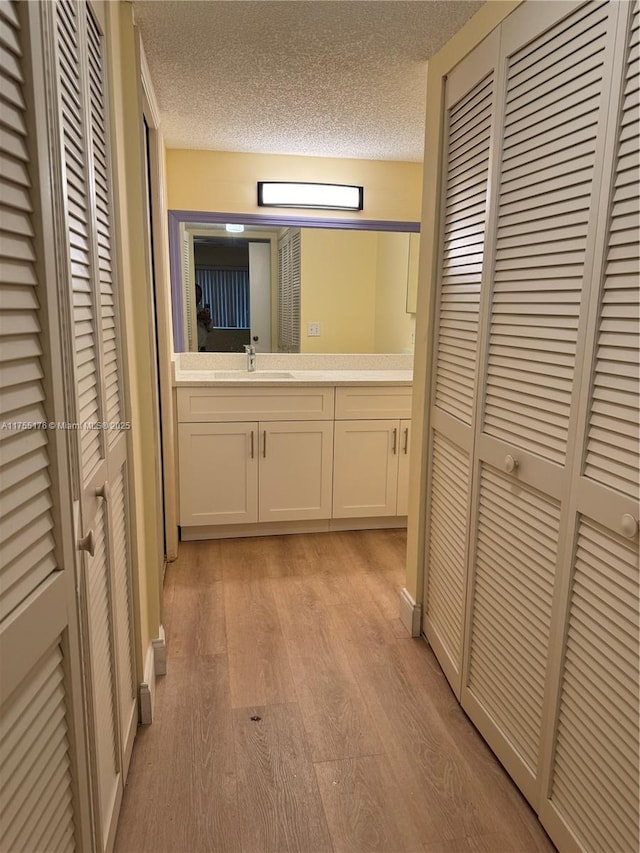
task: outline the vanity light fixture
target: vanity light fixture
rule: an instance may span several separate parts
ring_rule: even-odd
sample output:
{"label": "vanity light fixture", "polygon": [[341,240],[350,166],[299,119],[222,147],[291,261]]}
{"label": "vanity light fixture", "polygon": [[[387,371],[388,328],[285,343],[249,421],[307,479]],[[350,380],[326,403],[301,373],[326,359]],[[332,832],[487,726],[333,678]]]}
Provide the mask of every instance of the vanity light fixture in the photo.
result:
{"label": "vanity light fixture", "polygon": [[245,226],[241,224],[226,224],[225,227],[226,231],[232,233],[241,233],[245,231]]}
{"label": "vanity light fixture", "polygon": [[317,183],[279,182],[258,182],[258,206],[350,210],[358,211],[363,210],[363,186],[357,186]]}

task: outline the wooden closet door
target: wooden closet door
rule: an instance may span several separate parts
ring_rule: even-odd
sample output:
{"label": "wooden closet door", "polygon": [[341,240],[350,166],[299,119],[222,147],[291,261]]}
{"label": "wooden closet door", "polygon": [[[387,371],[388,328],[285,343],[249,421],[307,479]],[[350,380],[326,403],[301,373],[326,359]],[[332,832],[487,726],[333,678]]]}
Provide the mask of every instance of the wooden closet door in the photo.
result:
{"label": "wooden closet door", "polygon": [[465,592],[466,585],[474,411],[476,402],[480,293],[483,283],[491,144],[495,123],[496,62],[499,48],[499,37],[495,32],[466,60],[447,79],[444,165],[445,175],[442,202],[441,258],[439,270],[431,402],[425,588],[424,630],[456,695],[460,697]]}
{"label": "wooden closet door", "polygon": [[0,793],[0,850],[87,850],[91,844],[89,819],[90,807],[85,762],[80,647],[77,633],[73,535],[69,495],[70,487],[65,436],[47,427],[49,422],[65,415],[65,407],[58,380],[61,364],[55,345],[59,334],[54,272],[47,268],[48,230],[41,213],[50,187],[39,193],[41,176],[47,169],[45,120],[41,110],[42,83],[37,5],[8,2],[0,7],[2,46],[0,53],[0,108],[3,128],[0,137],[0,702],[0,766],[3,772]]}
{"label": "wooden closet door", "polygon": [[76,427],[70,434],[77,461],[78,539],[82,541],[81,584],[93,782],[97,848],[106,849],[112,844],[128,761],[137,724],[137,697],[134,660],[126,430],[121,428],[125,413],[120,362],[120,337],[113,247],[109,125],[103,4],[60,0],[42,14],[51,14],[59,92],[59,118],[62,135],[64,221],[60,223],[60,241],[67,253],[66,280],[71,337],[70,370],[75,388]]}
{"label": "wooden closet door", "polygon": [[577,425],[577,403],[584,349],[584,331],[595,234],[615,36],[616,5],[598,2],[556,4],[527,3],[502,24],[501,51],[504,64],[504,108],[492,198],[496,199],[491,282],[483,297],[482,381],[476,431],[472,536],[462,696],[462,704],[535,808],[540,800],[540,751],[550,631],[558,562],[570,533],[568,506],[571,458]]}
{"label": "wooden closet door", "polygon": [[583,381],[580,422],[585,424],[576,453],[570,515],[572,541],[563,565],[562,622],[550,682],[551,701],[546,725],[545,774],[541,818],[562,849],[603,850],[637,850],[639,846],[639,661],[639,554],[638,549],[640,424],[640,139],[640,13],[638,4],[619,4],[619,39],[615,53],[621,64],[614,77],[622,82],[611,97],[610,158],[612,164],[603,200],[597,250],[601,262],[594,266],[594,282],[586,350],[593,355]]}

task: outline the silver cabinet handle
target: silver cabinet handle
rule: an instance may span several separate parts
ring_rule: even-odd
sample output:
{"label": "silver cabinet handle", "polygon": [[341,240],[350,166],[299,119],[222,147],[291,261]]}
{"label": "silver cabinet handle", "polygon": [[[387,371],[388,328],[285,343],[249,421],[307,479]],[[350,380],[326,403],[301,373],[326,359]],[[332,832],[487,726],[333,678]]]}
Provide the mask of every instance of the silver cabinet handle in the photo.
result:
{"label": "silver cabinet handle", "polygon": [[408,441],[409,429],[407,426],[404,430],[404,434],[403,451],[406,456],[408,452]]}
{"label": "silver cabinet handle", "polygon": [[638,521],[630,514],[626,513],[622,515],[621,522],[621,529],[622,533],[625,537],[630,539],[634,538],[638,530]]}
{"label": "silver cabinet handle", "polygon": [[518,460],[514,458],[510,453],[505,458],[504,466],[505,470],[509,473],[513,473],[519,466]]}
{"label": "silver cabinet handle", "polygon": [[95,538],[94,534],[93,529],[90,529],[86,535],[78,541],[77,546],[79,551],[84,551],[88,552],[93,557],[95,553]]}
{"label": "silver cabinet handle", "polygon": [[255,435],[253,430],[251,430],[250,437],[250,457],[252,460],[255,456]]}
{"label": "silver cabinet handle", "polygon": [[398,429],[394,427],[393,432],[393,441],[392,450],[393,454],[397,454],[397,447]]}
{"label": "silver cabinet handle", "polygon": [[266,458],[267,438],[267,435],[266,428],[263,432],[263,458]]}
{"label": "silver cabinet handle", "polygon": [[103,498],[105,502],[108,503],[110,499],[110,489],[108,481],[105,481],[103,485],[97,488],[95,493],[97,497]]}

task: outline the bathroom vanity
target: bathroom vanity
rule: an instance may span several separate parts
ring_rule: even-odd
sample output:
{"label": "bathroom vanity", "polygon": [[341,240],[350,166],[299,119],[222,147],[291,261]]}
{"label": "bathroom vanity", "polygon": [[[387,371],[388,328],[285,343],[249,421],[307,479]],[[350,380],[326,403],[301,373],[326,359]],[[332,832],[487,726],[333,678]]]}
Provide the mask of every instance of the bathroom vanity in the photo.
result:
{"label": "bathroom vanity", "polygon": [[176,366],[175,376],[179,481],[179,521],[183,540],[363,528],[405,526],[408,507],[411,399],[411,370],[385,369],[269,369],[268,365],[253,372],[240,369],[187,370]]}

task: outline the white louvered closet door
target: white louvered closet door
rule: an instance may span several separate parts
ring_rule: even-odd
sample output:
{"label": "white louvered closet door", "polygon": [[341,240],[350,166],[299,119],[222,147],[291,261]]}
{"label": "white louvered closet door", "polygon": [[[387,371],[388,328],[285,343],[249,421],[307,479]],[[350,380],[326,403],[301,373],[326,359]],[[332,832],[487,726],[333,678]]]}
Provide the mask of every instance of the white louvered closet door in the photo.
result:
{"label": "white louvered closet door", "polygon": [[494,152],[498,165],[492,197],[496,202],[491,281],[483,297],[483,369],[476,437],[469,589],[462,696],[462,704],[535,808],[539,804],[541,739],[552,610],[559,558],[566,544],[571,463],[577,420],[589,278],[592,264],[615,34],[616,3],[591,2],[582,5],[560,2],[548,4],[526,3],[502,25],[501,50],[506,65],[500,149]]}
{"label": "white louvered closet door", "polygon": [[595,355],[584,378],[581,420],[586,426],[577,453],[572,494],[571,527],[576,536],[566,560],[568,612],[562,654],[552,680],[559,685],[558,704],[548,722],[547,768],[541,818],[565,849],[602,850],[639,850],[639,834],[639,642],[640,563],[638,546],[640,433],[640,211],[640,14],[639,3],[619,5],[620,36],[615,55],[622,59],[620,96],[612,96],[611,136],[613,165],[610,188],[601,209],[603,228],[599,230],[598,263],[594,265],[592,304],[586,349]]}
{"label": "white louvered closet door", "polygon": [[184,325],[185,343],[188,351],[198,352],[197,308],[195,290],[195,264],[193,242],[193,236],[182,224],[181,229],[182,248],[181,257],[183,295],[185,308]]}
{"label": "white louvered closet door", "polygon": [[[476,395],[480,294],[484,269],[490,150],[493,126],[496,83],[494,67],[498,56],[499,40],[495,33],[450,75],[446,87],[445,176],[442,204],[441,260],[439,270],[432,391],[426,558],[424,630],[458,698],[461,686],[464,609],[466,586],[474,412]],[[478,82],[469,88],[469,80]]]}
{"label": "white louvered closet door", "polygon": [[80,515],[79,536],[86,538],[81,571],[84,608],[85,650],[88,681],[97,845],[107,850],[112,840],[137,721],[136,687],[134,677],[131,571],[128,526],[127,433],[117,426],[124,421],[120,360],[120,343],[112,236],[111,191],[109,136],[104,46],[104,9],[101,4],[59,0],[53,10],[59,89],[59,111],[63,145],[63,194],[65,201],[64,239],[68,250],[68,274],[78,429],[71,433],[78,455]]}
{"label": "white louvered closet door", "polygon": [[279,239],[278,246],[279,267],[278,274],[278,344],[280,352],[300,352],[301,274],[301,234],[300,229],[287,229],[284,235]]}
{"label": "white louvered closet door", "polygon": [[42,328],[47,325],[41,252],[41,222],[34,213],[38,170],[35,161],[35,117],[31,88],[26,85],[25,48],[32,30],[27,4],[3,3],[0,7],[0,110],[2,126],[0,147],[0,849],[10,851],[69,851],[83,847],[82,818],[76,807],[90,808],[77,771],[82,748],[82,720],[69,688],[77,685],[79,694],[80,653],[75,641],[71,642],[69,612],[75,598],[73,564],[65,566],[62,544],[64,521],[54,527],[54,512],[60,520],[60,489],[51,483],[56,454],[56,434],[27,426],[47,423],[56,406],[47,393],[53,365],[44,355]]}

